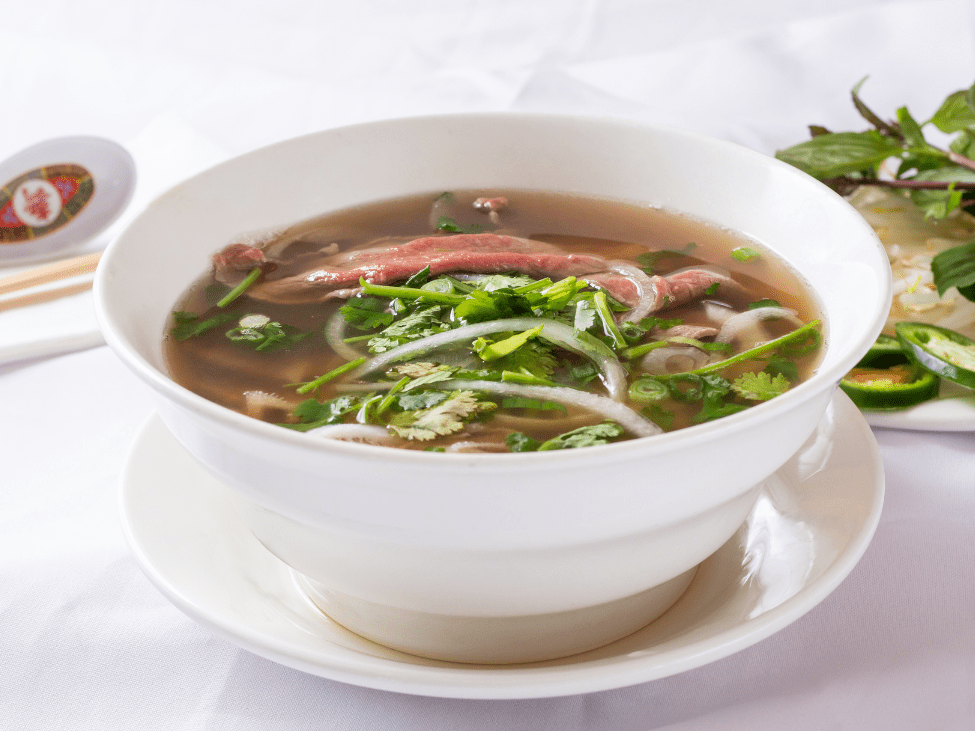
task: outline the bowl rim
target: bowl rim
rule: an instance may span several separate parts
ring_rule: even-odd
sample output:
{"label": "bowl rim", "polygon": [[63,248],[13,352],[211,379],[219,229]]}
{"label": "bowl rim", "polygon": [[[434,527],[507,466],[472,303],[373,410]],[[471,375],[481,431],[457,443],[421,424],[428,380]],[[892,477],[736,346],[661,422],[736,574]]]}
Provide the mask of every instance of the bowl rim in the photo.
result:
{"label": "bowl rim", "polygon": [[[856,346],[825,369],[817,369],[809,378],[780,396],[729,416],[671,432],[581,449],[523,453],[437,453],[325,439],[310,440],[302,433],[263,422],[207,400],[184,387],[147,360],[114,323],[108,271],[118,250],[125,245],[129,231],[155,206],[183,186],[228,167],[291,146],[302,145],[315,138],[357,130],[412,124],[492,121],[500,119],[539,123],[600,125],[607,129],[626,128],[684,139],[769,165],[792,177],[819,196],[825,194],[851,213],[851,225],[859,227],[866,238],[873,240],[880,261],[887,261],[883,246],[870,224],[844,199],[820,181],[778,159],[733,142],[674,127],[636,120],[585,115],[521,112],[474,112],[400,117],[329,128],[272,143],[231,158],[183,180],[148,203],[108,245],[94,279],[95,312],[107,344],[130,369],[159,394],[187,410],[218,424],[298,449],[352,457],[382,456],[383,461],[428,467],[475,463],[486,469],[529,468],[550,469],[555,458],[563,468],[567,461],[614,462],[623,454],[634,453],[641,457],[713,440],[729,429],[770,421],[812,399],[826,389],[832,390],[863,355]],[[888,269],[887,276],[877,280],[880,297],[877,308],[865,326],[859,342],[864,352],[880,333],[886,321],[892,294],[892,277]],[[829,348],[828,320],[823,344]]]}

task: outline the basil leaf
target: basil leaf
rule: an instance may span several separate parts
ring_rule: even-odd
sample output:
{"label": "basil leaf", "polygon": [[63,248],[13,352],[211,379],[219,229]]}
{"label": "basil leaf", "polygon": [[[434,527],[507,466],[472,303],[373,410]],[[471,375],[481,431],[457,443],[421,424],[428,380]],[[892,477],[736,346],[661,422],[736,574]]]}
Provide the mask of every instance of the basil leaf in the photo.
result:
{"label": "basil leaf", "polygon": [[958,91],[948,96],[932,117],[931,122],[942,132],[950,134],[968,129],[975,128],[975,102],[971,101],[975,93],[975,84],[970,89]]}
{"label": "basil leaf", "polygon": [[775,157],[796,167],[817,178],[829,178],[866,170],[874,170],[885,160],[900,153],[902,147],[872,129],[865,132],[844,132],[821,135],[783,150],[777,151]]}
{"label": "basil leaf", "polygon": [[[922,210],[927,217],[942,218],[960,205],[963,193],[953,189],[946,190],[912,190],[910,194],[912,202]],[[911,179],[919,181],[954,182],[975,183],[975,171],[966,168],[956,167],[943,168],[926,170],[920,172]]]}
{"label": "basil leaf", "polygon": [[952,286],[957,287],[960,293],[969,300],[975,301],[975,239],[964,244],[944,251],[934,257],[931,266],[932,271],[939,295],[943,295]]}

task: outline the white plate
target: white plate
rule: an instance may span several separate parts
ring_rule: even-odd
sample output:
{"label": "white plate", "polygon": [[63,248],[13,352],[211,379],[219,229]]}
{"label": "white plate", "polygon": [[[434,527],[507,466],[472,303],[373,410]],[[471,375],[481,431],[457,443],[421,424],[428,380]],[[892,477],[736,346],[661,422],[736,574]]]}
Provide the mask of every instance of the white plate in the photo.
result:
{"label": "white plate", "polygon": [[838,391],[817,430],[800,452],[770,479],[748,521],[730,541],[702,564],[688,591],[664,616],[637,633],[600,649],[557,661],[509,666],[475,666],[427,660],[387,649],[349,632],[320,613],[297,588],[293,572],[258,543],[234,514],[226,488],[205,473],[175,440],[157,416],[151,420],[136,441],[122,478],[122,516],[127,537],[140,566],[160,591],[191,618],[251,652],[293,668],[338,681],[391,691],[446,697],[507,699],[566,695],[617,688],[664,677],[715,661],[760,641],[798,619],[832,592],[861,558],[879,521],[885,483],[878,448],[868,425],[846,396]]}
{"label": "white plate", "polygon": [[904,410],[887,412],[875,411],[865,411],[864,415],[868,423],[874,427],[929,431],[975,431],[975,392],[942,379],[940,397]]}

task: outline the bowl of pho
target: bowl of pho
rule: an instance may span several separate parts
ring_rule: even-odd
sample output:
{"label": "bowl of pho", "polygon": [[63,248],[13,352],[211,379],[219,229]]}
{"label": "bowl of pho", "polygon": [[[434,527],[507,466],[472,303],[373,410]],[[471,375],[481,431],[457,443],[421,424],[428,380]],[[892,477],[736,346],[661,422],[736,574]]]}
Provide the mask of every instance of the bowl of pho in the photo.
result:
{"label": "bowl of pho", "polygon": [[381,644],[425,657],[480,663],[527,662],[575,654],[613,641],[653,621],[682,595],[699,564],[737,532],[766,480],[800,448],[824,414],[838,381],[864,355],[883,325],[890,301],[890,266],[874,232],[848,204],[823,185],[784,163],[734,145],[689,133],[622,121],[539,115],[460,115],[402,119],[326,131],[254,151],[185,181],[149,205],[107,249],[96,278],[97,309],[109,346],[151,388],[162,420],[200,464],[229,488],[238,514],[265,548],[287,564],[313,603],[338,623]]}

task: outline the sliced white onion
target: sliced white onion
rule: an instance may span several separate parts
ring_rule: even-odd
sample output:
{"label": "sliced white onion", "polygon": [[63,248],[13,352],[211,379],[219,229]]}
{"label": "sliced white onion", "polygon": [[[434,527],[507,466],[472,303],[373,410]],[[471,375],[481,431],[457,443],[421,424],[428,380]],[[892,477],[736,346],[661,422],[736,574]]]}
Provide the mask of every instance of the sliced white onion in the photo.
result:
{"label": "sliced white onion", "polygon": [[720,325],[724,323],[732,317],[740,313],[729,306],[706,299],[703,303],[704,313],[710,322]]}
{"label": "sliced white onion", "polygon": [[324,331],[324,335],[327,343],[333,351],[347,361],[352,361],[362,357],[363,353],[357,350],[342,340],[346,330],[346,322],[341,312],[336,310],[326,325]]}
{"label": "sliced white onion", "polygon": [[505,452],[509,451],[506,445],[502,442],[460,441],[462,442],[456,442],[445,448],[445,452],[474,453]]}
{"label": "sliced white onion", "polygon": [[459,389],[518,396],[535,399],[552,401],[580,407],[599,414],[618,423],[634,436],[650,436],[662,433],[660,428],[625,405],[606,397],[565,387],[530,386],[503,382],[467,380],[456,379],[442,382],[439,386],[445,389]]}
{"label": "sliced white onion", "polygon": [[683,345],[679,346],[668,346],[652,350],[641,360],[641,369],[651,374],[656,375],[679,373],[699,368],[707,364],[710,359],[710,355],[701,349],[691,346]]}
{"label": "sliced white onion", "polygon": [[733,341],[748,329],[756,327],[763,321],[774,319],[785,319],[797,327],[805,325],[797,316],[796,311],[787,308],[775,307],[761,307],[737,314],[725,321],[716,337],[716,342],[729,343]]}
{"label": "sliced white onion", "polygon": [[354,378],[361,378],[403,360],[408,360],[442,347],[462,342],[471,342],[484,335],[509,331],[526,331],[542,325],[541,337],[561,347],[593,360],[600,369],[603,382],[613,399],[621,402],[625,395],[627,387],[625,370],[607,345],[604,352],[599,346],[590,347],[577,338],[573,327],[550,319],[525,317],[495,320],[461,327],[405,344],[370,359],[352,374]]}
{"label": "sliced white onion", "polygon": [[897,299],[902,306],[909,311],[920,312],[932,309],[941,304],[941,299],[936,290],[924,288],[918,288],[911,291],[907,291],[897,295]]}
{"label": "sliced white onion", "polygon": [[395,437],[389,434],[386,428],[378,425],[350,424],[328,425],[309,430],[305,434],[313,435],[317,437],[345,441],[378,445],[388,445],[395,442]]}
{"label": "sliced white onion", "polygon": [[622,262],[612,262],[608,265],[607,270],[621,274],[629,279],[634,285],[637,291],[638,301],[622,318],[621,322],[638,322],[648,315],[656,301],[656,289],[651,277],[641,269],[633,265]]}

